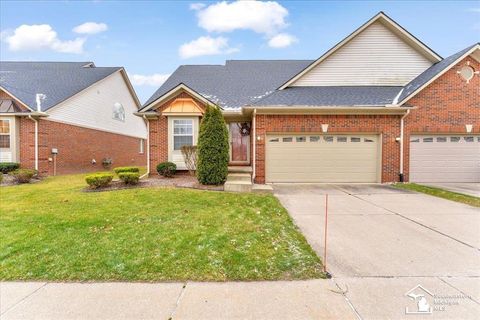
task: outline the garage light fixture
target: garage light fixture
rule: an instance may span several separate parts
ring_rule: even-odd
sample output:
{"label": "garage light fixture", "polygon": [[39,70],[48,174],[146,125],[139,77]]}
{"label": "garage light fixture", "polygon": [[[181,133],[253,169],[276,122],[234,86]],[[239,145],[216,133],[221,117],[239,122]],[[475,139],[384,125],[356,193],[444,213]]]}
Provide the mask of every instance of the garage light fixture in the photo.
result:
{"label": "garage light fixture", "polygon": [[321,126],[322,130],[323,133],[327,133],[328,131],[328,126],[330,125],[326,124],[322,124]]}
{"label": "garage light fixture", "polygon": [[467,124],[465,125],[466,131],[467,133],[471,133],[473,128],[473,125],[471,124]]}

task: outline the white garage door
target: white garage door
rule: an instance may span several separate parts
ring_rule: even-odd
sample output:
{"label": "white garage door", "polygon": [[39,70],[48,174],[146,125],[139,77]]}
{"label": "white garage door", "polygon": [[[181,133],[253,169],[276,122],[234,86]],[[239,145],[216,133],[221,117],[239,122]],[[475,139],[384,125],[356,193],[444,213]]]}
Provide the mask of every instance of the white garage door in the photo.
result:
{"label": "white garage door", "polygon": [[311,135],[293,134],[268,135],[266,145],[266,182],[379,182],[379,136],[375,135]]}
{"label": "white garage door", "polygon": [[434,136],[412,136],[410,140],[410,182],[480,182],[480,136],[442,135]]}

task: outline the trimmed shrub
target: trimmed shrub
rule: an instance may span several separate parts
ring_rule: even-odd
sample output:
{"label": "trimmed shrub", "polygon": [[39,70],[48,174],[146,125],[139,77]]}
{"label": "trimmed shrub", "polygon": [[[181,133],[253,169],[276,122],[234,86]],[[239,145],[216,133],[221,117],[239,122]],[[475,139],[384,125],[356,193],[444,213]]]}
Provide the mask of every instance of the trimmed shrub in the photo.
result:
{"label": "trimmed shrub", "polygon": [[90,187],[95,189],[98,188],[105,187],[109,185],[113,179],[113,174],[108,172],[101,172],[97,173],[91,174],[85,177],[87,183]]}
{"label": "trimmed shrub", "polygon": [[139,173],[140,169],[139,167],[118,167],[113,169],[113,171],[118,175],[123,172],[128,172]]}
{"label": "trimmed shrub", "polygon": [[20,164],[19,163],[7,162],[2,162],[4,163],[0,163],[0,172],[6,174],[7,174],[12,171],[16,170],[20,168]]}
{"label": "trimmed shrub", "polygon": [[14,179],[16,183],[29,183],[33,177],[37,174],[37,171],[32,169],[16,169],[18,170],[11,171],[10,174]]}
{"label": "trimmed shrub", "polygon": [[171,162],[163,162],[159,164],[158,164],[156,169],[159,174],[165,177],[172,177],[176,172],[176,164],[175,164]]}
{"label": "trimmed shrub", "polygon": [[228,132],[222,113],[217,107],[207,106],[206,112],[201,122],[199,131],[198,146],[197,173],[197,178],[200,183],[208,185],[218,185],[225,182],[228,172],[229,151]]}
{"label": "trimmed shrub", "polygon": [[137,172],[121,172],[119,173],[118,174],[119,178],[126,184],[135,185],[139,183],[140,178],[140,174]]}

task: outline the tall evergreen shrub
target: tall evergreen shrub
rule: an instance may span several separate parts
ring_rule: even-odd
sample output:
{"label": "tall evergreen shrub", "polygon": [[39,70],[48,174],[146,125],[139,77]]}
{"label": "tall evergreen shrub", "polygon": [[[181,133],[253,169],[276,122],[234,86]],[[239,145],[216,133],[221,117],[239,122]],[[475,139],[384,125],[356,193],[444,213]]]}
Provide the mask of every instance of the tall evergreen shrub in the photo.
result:
{"label": "tall evergreen shrub", "polygon": [[218,107],[208,106],[200,125],[198,143],[197,178],[200,183],[208,185],[218,185],[225,182],[228,172],[229,151],[228,136],[228,132],[224,118]]}

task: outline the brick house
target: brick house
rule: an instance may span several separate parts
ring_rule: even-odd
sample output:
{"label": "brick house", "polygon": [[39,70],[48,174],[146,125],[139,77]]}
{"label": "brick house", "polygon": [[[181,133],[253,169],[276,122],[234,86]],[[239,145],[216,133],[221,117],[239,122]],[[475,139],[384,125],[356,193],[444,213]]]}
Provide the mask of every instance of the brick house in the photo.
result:
{"label": "brick house", "polygon": [[19,162],[23,168],[35,168],[43,175],[63,174],[103,170],[102,163],[104,159],[112,159],[113,166],[134,165],[145,166],[146,156],[144,151],[147,134],[145,122],[132,114],[141,106],[124,69],[120,67],[97,67],[91,62],[9,62],[1,61],[0,66],[0,162]]}
{"label": "brick house", "polygon": [[181,65],[136,114],[148,120],[149,170],[153,173],[155,164],[167,160],[175,162],[181,170],[185,167],[179,150],[182,145],[196,144],[199,124],[205,105],[215,105],[222,109],[230,134],[230,165],[249,167],[255,183],[284,182],[387,182],[403,181],[422,182],[429,181],[480,182],[480,47],[478,43],[444,59],[386,15],[380,12],[316,60],[229,60],[223,65]]}

